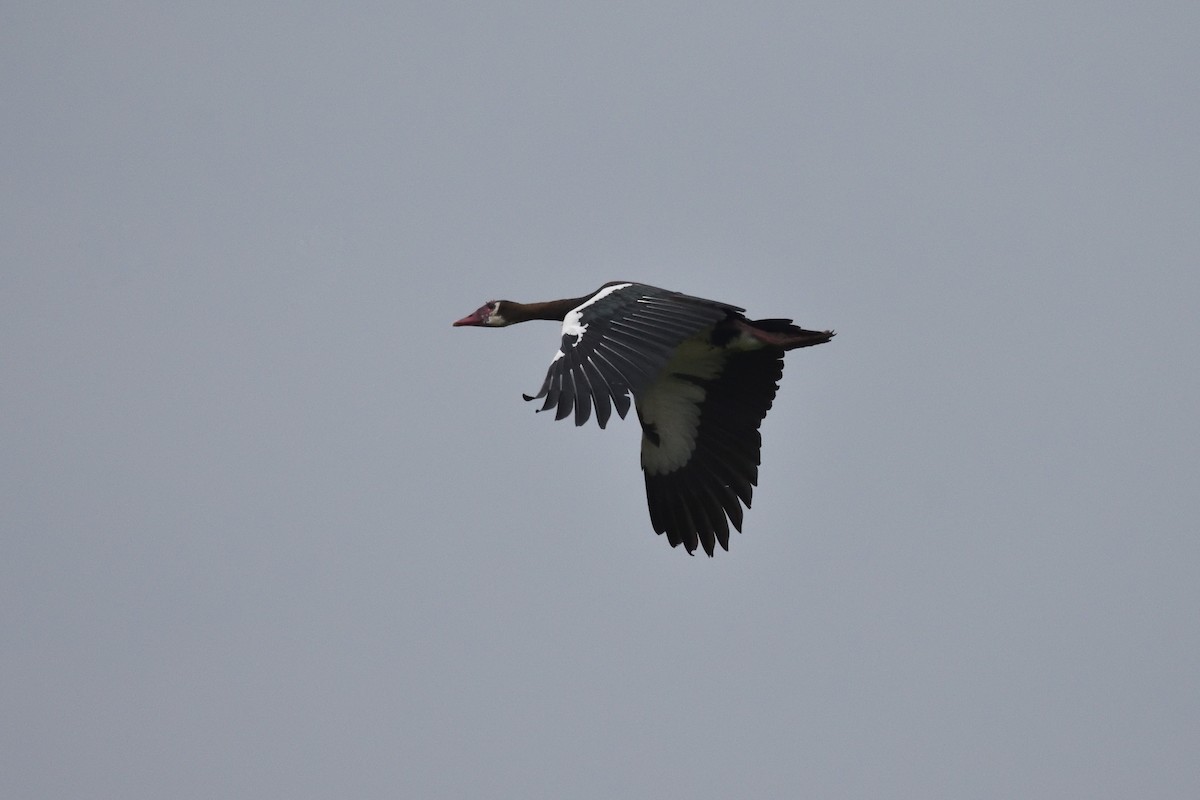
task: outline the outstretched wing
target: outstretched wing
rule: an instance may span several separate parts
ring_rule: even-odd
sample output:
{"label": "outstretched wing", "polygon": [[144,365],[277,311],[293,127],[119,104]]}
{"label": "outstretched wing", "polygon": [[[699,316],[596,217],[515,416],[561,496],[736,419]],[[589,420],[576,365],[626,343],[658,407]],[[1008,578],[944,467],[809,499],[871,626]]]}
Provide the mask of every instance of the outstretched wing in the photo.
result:
{"label": "outstretched wing", "polygon": [[730,522],[740,532],[743,515],[741,505],[750,506],[753,488],[757,483],[761,446],[760,425],[772,405],[783,369],[783,351],[774,347],[757,350],[724,353],[723,363],[706,365],[703,357],[672,366],[638,403],[643,429],[641,458],[651,523],[657,533],[665,533],[672,547],[682,543],[690,554],[700,544],[708,555],[713,555],[716,543],[728,551]]}
{"label": "outstretched wing", "polygon": [[599,426],[605,428],[614,405],[622,419],[630,408],[630,392],[636,397],[653,383],[682,341],[744,309],[642,284],[619,282],[607,284],[564,317],[561,344],[538,394],[525,400],[545,398],[540,411],[556,408],[556,419],[564,419],[574,410],[576,426],[585,424],[594,405]]}

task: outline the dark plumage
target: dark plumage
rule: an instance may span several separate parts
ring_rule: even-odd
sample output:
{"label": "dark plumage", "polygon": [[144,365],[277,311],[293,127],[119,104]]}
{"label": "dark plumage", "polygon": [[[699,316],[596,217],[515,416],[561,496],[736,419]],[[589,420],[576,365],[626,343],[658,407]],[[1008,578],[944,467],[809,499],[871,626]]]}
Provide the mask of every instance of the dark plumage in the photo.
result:
{"label": "dark plumage", "polygon": [[585,424],[594,409],[598,425],[605,428],[614,407],[622,418],[629,412],[631,394],[643,429],[641,460],[652,527],[674,546],[682,544],[690,554],[700,545],[710,557],[718,544],[728,551],[730,522],[740,532],[744,506],[750,507],[761,451],[760,425],[772,403],[782,374],[785,351],[830,341],[834,332],[805,330],[784,319],[748,320],[738,307],[637,283],[611,282],[587,296],[533,304],[493,300],[453,325],[499,327],[535,319],[562,320],[562,341],[539,392],[526,400],[542,399],[541,411],[554,409],[557,420],[573,415],[577,426]]}

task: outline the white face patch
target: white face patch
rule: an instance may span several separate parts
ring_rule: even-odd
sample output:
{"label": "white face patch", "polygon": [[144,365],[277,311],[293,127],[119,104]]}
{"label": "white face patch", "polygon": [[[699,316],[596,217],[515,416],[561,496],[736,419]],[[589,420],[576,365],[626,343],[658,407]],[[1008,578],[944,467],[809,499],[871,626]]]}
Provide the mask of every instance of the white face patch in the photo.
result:
{"label": "white face patch", "polygon": [[726,356],[722,349],[711,346],[707,331],[681,344],[658,378],[637,402],[642,420],[653,428],[659,439],[657,446],[645,435],[642,440],[641,457],[642,467],[648,474],[657,475],[671,472],[685,465],[694,453],[702,403],[706,396],[705,388],[679,375],[705,380],[716,378],[725,362]]}

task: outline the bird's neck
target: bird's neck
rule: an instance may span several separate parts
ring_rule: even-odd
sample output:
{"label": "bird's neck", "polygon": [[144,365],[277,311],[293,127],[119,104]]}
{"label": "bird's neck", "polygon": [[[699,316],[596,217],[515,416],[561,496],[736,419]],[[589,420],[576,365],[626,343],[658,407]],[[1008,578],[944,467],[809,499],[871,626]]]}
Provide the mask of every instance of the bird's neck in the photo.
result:
{"label": "bird's neck", "polygon": [[542,302],[528,303],[507,302],[500,310],[501,315],[511,324],[531,320],[553,320],[562,321],[567,313],[572,309],[583,303],[587,296],[579,298],[572,298]]}

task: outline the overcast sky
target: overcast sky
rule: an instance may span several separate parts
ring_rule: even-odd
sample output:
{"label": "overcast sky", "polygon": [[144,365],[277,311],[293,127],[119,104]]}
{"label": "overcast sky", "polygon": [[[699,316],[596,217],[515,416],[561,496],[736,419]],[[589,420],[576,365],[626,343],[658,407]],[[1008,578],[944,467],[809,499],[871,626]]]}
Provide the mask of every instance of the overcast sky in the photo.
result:
{"label": "overcast sky", "polygon": [[[15,798],[773,797],[858,798],[1196,798],[1200,792],[1200,7],[1194,3],[205,3],[24,3],[0,11],[0,796]],[[612,279],[640,280],[840,333],[830,345],[790,353],[778,398],[764,425],[760,488],[729,553],[690,558],[651,531],[644,501],[635,422],[577,429],[520,401],[539,386],[559,338],[552,322],[494,331],[449,326],[487,300],[577,297]]]}

